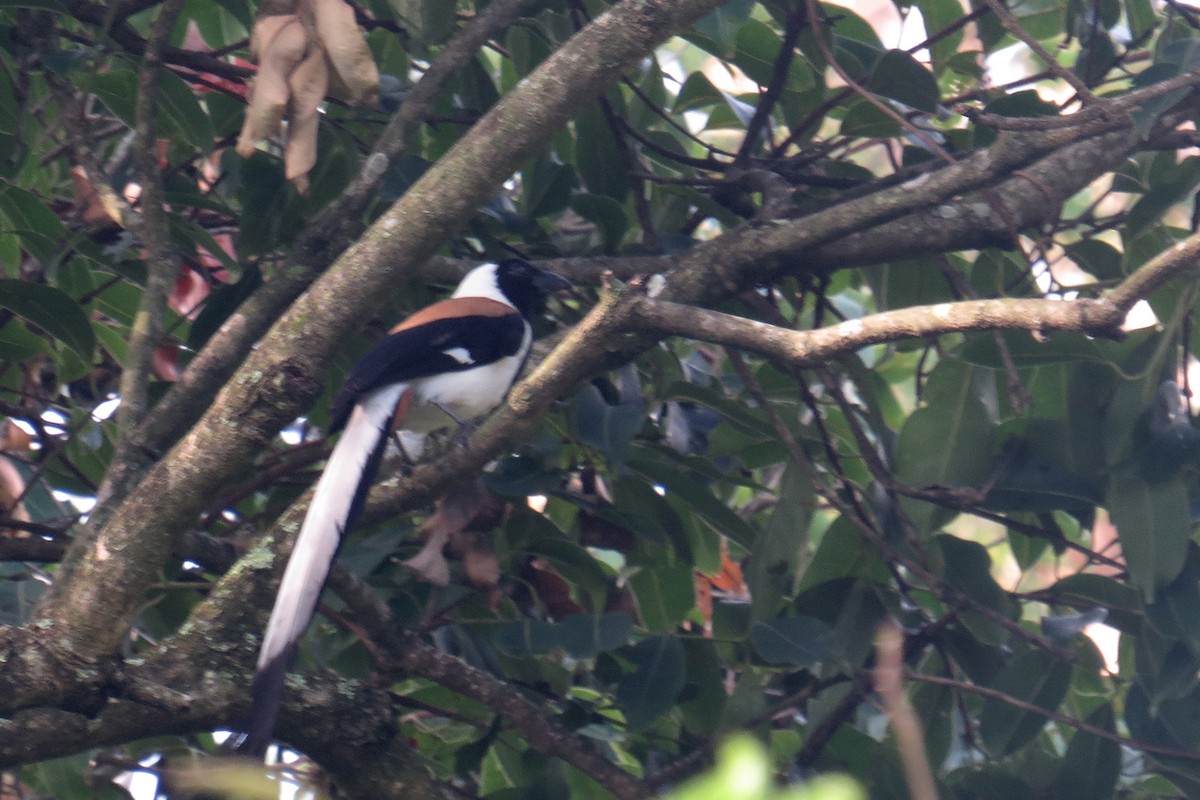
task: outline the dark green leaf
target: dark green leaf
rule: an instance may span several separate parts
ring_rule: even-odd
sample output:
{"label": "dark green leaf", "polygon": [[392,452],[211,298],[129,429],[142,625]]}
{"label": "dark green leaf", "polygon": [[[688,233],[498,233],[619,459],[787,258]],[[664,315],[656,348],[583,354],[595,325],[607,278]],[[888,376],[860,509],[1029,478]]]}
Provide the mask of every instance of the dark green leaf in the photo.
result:
{"label": "dark green leaf", "polygon": [[70,347],[90,365],[95,343],[95,335],[88,319],[81,308],[69,295],[55,288],[18,280],[0,279],[0,308],[6,308],[20,316]]}
{"label": "dark green leaf", "polygon": [[[571,200],[570,207],[586,220],[596,225],[602,237],[605,252],[613,253],[617,252],[628,228],[628,220],[621,205],[610,197],[599,194],[580,193]],[[610,172],[620,171],[609,165]]]}
{"label": "dark green leaf", "polygon": [[825,623],[811,617],[781,617],[754,624],[751,630],[751,640],[757,653],[766,661],[773,664],[789,664],[797,666],[810,666],[829,656],[833,642],[833,633]]}
{"label": "dark green leaf", "polygon": [[1123,469],[1113,473],[1109,483],[1105,502],[1119,533],[1123,553],[1129,570],[1131,584],[1139,590],[1147,601],[1152,600],[1157,591],[1171,582],[1183,567],[1187,544],[1192,533],[1187,490],[1181,479],[1159,484],[1149,484],[1133,469]]}
{"label": "dark green leaf", "polygon": [[674,107],[675,112],[686,110],[709,107],[724,101],[722,95],[702,72],[694,72],[687,77],[675,100]]}
{"label": "dark green leaf", "polygon": [[694,29],[709,40],[713,46],[712,52],[719,57],[726,56],[733,52],[738,32],[747,21],[756,4],[752,0],[735,0],[722,4],[714,11],[695,24]]}
{"label": "dark green leaf", "polygon": [[[980,486],[991,474],[995,465],[992,423],[975,386],[971,366],[957,359],[949,358],[941,361],[931,376],[926,390],[925,404],[911,415],[902,429],[896,447],[896,475],[901,482],[912,485],[959,486]],[[929,506],[914,506],[910,514],[919,531],[926,533],[938,525],[935,512]]]}
{"label": "dark green leaf", "polygon": [[576,658],[594,658],[598,653],[620,647],[627,643],[633,631],[633,621],[627,614],[620,612],[610,612],[597,615],[576,614],[565,617],[560,624],[562,645],[569,654]]}
{"label": "dark green leaf", "polygon": [[51,350],[46,340],[28,330],[27,326],[16,320],[11,319],[0,328],[0,362],[22,362],[39,355],[49,355]]}
{"label": "dark green leaf", "polygon": [[553,623],[542,620],[528,618],[505,623],[497,627],[493,635],[493,642],[501,652],[517,657],[549,653],[562,645],[561,629]]}
{"label": "dark green leaf", "polygon": [[651,631],[669,631],[674,629],[695,605],[695,582],[693,570],[687,564],[642,569],[629,576],[629,586],[637,600],[639,614],[644,625]]}
{"label": "dark green leaf", "polygon": [[940,98],[936,80],[926,66],[904,51],[898,50],[889,50],[878,60],[867,87],[874,93],[899,102],[911,108],[930,113],[935,113]]}
{"label": "dark green leaf", "polygon": [[[947,29],[962,17],[962,6],[955,0],[917,0],[914,4],[920,11],[925,24],[925,29],[932,34]],[[946,63],[957,54],[964,35],[963,31],[959,30],[941,37],[930,46],[935,64]]]}
{"label": "dark green leaf", "polygon": [[194,93],[188,84],[171,70],[161,69],[157,74],[158,109],[168,123],[169,129],[177,138],[190,142],[201,152],[208,152],[214,145],[215,133],[211,119],[197,100]]}
{"label": "dark green leaf", "polygon": [[756,413],[744,403],[728,399],[712,388],[698,384],[681,381],[673,382],[664,392],[662,399],[689,400],[706,406],[721,414],[723,418],[740,428],[743,432],[766,438],[776,438],[775,430],[760,414]]}
{"label": "dark green leaf", "polygon": [[[978,607],[1011,618],[1015,616],[1013,603],[991,574],[991,560],[986,549],[982,545],[943,533],[935,538],[943,559],[943,576],[947,583],[974,601]],[[962,612],[963,621],[977,637],[991,645],[999,645],[1007,639],[1007,633],[999,623],[976,609],[968,609]]]}
{"label": "dark green leaf", "polygon": [[[868,138],[874,138],[894,136],[899,132],[900,126],[898,122],[871,103],[866,101],[858,101],[851,105],[843,118],[840,129],[840,133],[845,136]],[[922,283],[916,285],[925,286],[928,284]]]}
{"label": "dark green leaf", "polygon": [[642,459],[636,459],[629,462],[629,467],[658,485],[664,486],[668,493],[679,495],[692,511],[719,533],[745,548],[750,548],[754,542],[757,531],[695,479],[673,465]]}
{"label": "dark green leaf", "polygon": [[[737,31],[736,46],[733,61],[753,80],[761,86],[768,86],[772,81],[782,44],[782,37],[768,25],[753,19],[748,21]],[[789,67],[785,92],[798,93],[811,89],[814,84],[811,72],[800,57],[793,59]]]}
{"label": "dark green leaf", "polygon": [[1178,203],[1190,197],[1200,183],[1200,156],[1190,156],[1177,163],[1172,151],[1158,156],[1163,163],[1162,167],[1153,173],[1154,179],[1148,191],[1129,211],[1126,220],[1126,225],[1131,234],[1135,234],[1161,219],[1164,214]]}
{"label": "dark green leaf", "polygon": [[[992,688],[1012,698],[1049,710],[1056,709],[1065,696],[1070,684],[1071,666],[1040,650],[1031,650],[1019,656],[1006,666]],[[1031,740],[1048,722],[1043,714],[1022,709],[995,698],[986,698],[980,720],[980,730],[984,743],[996,758],[1013,752]]]}
{"label": "dark green leaf", "polygon": [[598,104],[592,104],[579,114],[575,123],[577,143],[577,167],[584,184],[591,193],[610,198],[619,203],[629,194],[630,184],[623,156],[620,147],[614,138],[608,121]]}
{"label": "dark green leaf", "polygon": [[580,389],[574,400],[572,411],[572,420],[576,435],[580,441],[599,450],[610,463],[616,465],[622,464],[628,459],[631,445],[643,422],[644,405],[641,401],[608,403],[595,385],[589,383]]}
{"label": "dark green leaf", "polygon": [[33,193],[7,183],[0,183],[0,239],[15,234],[21,247],[46,267],[51,266],[65,243],[67,232],[58,217]]}
{"label": "dark green leaf", "polygon": [[651,636],[634,646],[627,657],[635,665],[635,671],[621,679],[617,686],[615,698],[617,704],[624,714],[630,731],[644,730],[659,716],[672,708],[685,683],[687,670],[684,648],[676,636]]}
{"label": "dark green leaf", "polygon": [[755,618],[762,620],[774,617],[780,608],[794,596],[799,577],[798,568],[807,555],[809,527],[814,503],[814,492],[811,482],[803,470],[789,464],[781,477],[777,503],[769,521],[756,537],[745,572],[745,578],[751,594]]}
{"label": "dark green leaf", "polygon": [[1065,248],[1067,256],[1081,268],[1100,280],[1118,279],[1123,276],[1123,257],[1120,251],[1103,240],[1091,238],[1069,245]]}

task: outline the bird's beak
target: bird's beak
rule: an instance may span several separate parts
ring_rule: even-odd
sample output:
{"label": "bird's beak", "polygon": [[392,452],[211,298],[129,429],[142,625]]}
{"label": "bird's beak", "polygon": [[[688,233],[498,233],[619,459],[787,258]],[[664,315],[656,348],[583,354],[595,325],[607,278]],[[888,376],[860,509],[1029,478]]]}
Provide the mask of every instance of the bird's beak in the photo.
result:
{"label": "bird's beak", "polygon": [[538,276],[533,279],[534,288],[546,295],[550,295],[571,288],[572,283],[562,276],[556,275],[552,272],[543,272]]}
{"label": "bird's beak", "polygon": [[541,292],[548,295],[563,291],[572,288],[571,282],[559,275],[547,272],[543,272],[534,279],[534,286]]}

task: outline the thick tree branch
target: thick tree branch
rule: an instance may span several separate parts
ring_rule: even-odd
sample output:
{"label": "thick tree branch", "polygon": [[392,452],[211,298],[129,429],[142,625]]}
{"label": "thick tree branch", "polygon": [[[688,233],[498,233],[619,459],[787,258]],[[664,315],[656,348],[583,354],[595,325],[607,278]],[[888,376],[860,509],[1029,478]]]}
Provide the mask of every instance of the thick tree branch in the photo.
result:
{"label": "thick tree branch", "polygon": [[149,388],[155,350],[162,342],[164,317],[169,296],[179,271],[179,259],[172,245],[164,205],[164,190],[158,164],[158,138],[155,118],[158,111],[158,81],[162,63],[162,51],[183,6],[182,0],[166,0],[156,16],[138,71],[138,88],[135,104],[136,119],[133,158],[141,190],[139,223],[134,228],[146,251],[147,279],[131,329],[127,356],[122,366],[119,388],[122,403],[117,411],[118,443],[110,469],[119,476],[128,473],[129,433],[145,416],[149,405]]}
{"label": "thick tree branch", "polygon": [[675,335],[752,351],[795,366],[814,366],[869,345],[962,332],[1018,329],[1036,331],[1068,330],[1109,337],[1115,336],[1124,317],[1115,304],[1105,300],[993,299],[911,307],[850,320],[815,330],[794,331],[740,317],[701,309],[688,305],[644,298],[632,305],[631,316],[636,329],[661,335]]}

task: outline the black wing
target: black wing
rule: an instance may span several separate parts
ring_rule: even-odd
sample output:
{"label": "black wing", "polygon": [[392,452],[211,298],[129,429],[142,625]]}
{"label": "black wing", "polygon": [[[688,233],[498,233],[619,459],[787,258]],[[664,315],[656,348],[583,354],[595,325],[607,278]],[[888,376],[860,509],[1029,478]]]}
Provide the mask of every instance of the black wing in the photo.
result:
{"label": "black wing", "polygon": [[[526,322],[516,313],[499,316],[464,316],[437,320],[393,333],[374,346],[349,372],[331,407],[330,433],[336,432],[344,425],[354,405],[361,396],[383,386],[440,374],[461,371],[517,354],[524,340]],[[457,350],[466,352],[467,360],[460,360],[447,352]]]}

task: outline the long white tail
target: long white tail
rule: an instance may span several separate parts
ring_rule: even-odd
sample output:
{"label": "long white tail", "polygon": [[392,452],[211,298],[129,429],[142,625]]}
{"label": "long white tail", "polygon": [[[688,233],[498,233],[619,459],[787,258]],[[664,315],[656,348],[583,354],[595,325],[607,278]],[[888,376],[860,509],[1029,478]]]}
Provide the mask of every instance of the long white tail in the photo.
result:
{"label": "long white tail", "polygon": [[344,533],[358,515],[385,448],[389,429],[396,406],[406,388],[405,383],[381,388],[363,398],[356,404],[316,486],[315,492],[282,579],[260,649],[252,692],[252,710],[245,738],[238,746],[239,751],[255,755],[263,754],[270,742],[283,691],[286,674],[294,658],[299,640],[309,624]]}

